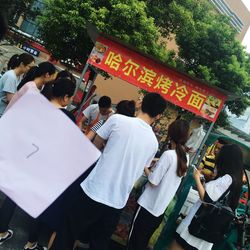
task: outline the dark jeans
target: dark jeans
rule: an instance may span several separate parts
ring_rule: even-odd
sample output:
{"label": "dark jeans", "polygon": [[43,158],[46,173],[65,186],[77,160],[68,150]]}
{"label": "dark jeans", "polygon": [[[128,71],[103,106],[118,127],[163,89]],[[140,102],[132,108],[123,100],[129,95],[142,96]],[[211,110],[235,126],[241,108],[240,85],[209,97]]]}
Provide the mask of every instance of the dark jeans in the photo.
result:
{"label": "dark jeans", "polygon": [[61,230],[57,232],[57,235],[51,250],[73,250],[74,240],[81,239],[84,234],[87,231],[90,238],[90,250],[106,250],[108,247],[111,235],[115,229],[119,219],[121,213],[121,209],[116,209],[97,202],[93,200],[86,195],[81,188],[79,188],[77,201],[68,215]]}
{"label": "dark jeans", "polygon": [[130,237],[128,243],[127,249],[130,250],[146,250],[150,239],[155,230],[158,228],[162,221],[164,216],[164,214],[158,217],[156,217],[142,207],[139,207],[137,211],[133,222],[131,226],[130,233]]}
{"label": "dark jeans", "polygon": [[0,210],[0,233],[3,233],[7,231],[9,227],[9,224],[14,214],[16,208],[16,204],[9,198],[8,199],[7,195]]}
{"label": "dark jeans", "polygon": [[[17,206],[11,199],[6,196],[6,197],[0,210],[0,233],[2,233],[6,232],[9,228],[9,224],[14,214],[15,210]],[[28,241],[31,242],[37,242],[38,240],[42,224],[38,220],[31,217],[29,217],[29,234]]]}

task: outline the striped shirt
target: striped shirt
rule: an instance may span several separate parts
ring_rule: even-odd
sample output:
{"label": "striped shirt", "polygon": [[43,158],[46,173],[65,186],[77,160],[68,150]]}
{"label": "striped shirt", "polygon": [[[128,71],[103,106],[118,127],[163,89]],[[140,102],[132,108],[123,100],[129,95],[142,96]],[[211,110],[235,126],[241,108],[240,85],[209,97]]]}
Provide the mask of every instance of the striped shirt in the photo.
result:
{"label": "striped shirt", "polygon": [[206,155],[203,159],[201,163],[200,164],[200,168],[204,171],[202,171],[204,175],[210,175],[214,174],[215,164],[215,155]]}
{"label": "striped shirt", "polygon": [[97,122],[91,129],[91,131],[95,132],[100,128],[102,128],[100,127],[104,124],[105,120],[101,120]]}

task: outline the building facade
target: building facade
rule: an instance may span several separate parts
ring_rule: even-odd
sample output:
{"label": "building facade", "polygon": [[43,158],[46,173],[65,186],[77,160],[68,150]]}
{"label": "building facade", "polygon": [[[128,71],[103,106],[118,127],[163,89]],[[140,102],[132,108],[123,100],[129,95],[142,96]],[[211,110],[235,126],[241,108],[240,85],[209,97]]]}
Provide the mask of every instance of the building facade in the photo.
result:
{"label": "building facade", "polygon": [[235,28],[238,33],[237,39],[238,38],[241,43],[250,25],[250,13],[247,8],[241,0],[210,0],[219,12],[220,13],[229,17],[230,19],[230,24]]}

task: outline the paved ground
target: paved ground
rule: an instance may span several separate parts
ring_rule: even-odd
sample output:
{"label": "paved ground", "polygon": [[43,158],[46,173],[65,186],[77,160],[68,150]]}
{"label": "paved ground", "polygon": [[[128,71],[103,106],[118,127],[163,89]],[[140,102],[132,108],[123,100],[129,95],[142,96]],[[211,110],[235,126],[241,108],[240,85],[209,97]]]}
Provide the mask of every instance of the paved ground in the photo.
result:
{"label": "paved ground", "polygon": [[[21,209],[17,208],[14,215],[9,228],[13,230],[14,232],[13,238],[12,238],[4,244],[5,245],[0,246],[0,250],[22,250],[24,245],[26,242],[28,236],[27,227],[27,216]],[[41,231],[40,243],[45,245],[46,246],[50,235],[48,229],[44,228],[42,232]],[[125,250],[124,248],[114,242],[111,242],[110,249],[108,250]],[[0,205],[1,207],[2,203],[4,195],[0,193]]]}

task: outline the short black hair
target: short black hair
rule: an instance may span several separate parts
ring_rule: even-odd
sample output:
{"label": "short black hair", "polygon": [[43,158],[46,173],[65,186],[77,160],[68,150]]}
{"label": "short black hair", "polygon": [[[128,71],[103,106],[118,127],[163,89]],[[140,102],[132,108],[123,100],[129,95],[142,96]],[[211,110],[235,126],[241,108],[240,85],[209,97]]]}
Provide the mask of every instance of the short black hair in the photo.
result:
{"label": "short black hair", "polygon": [[55,97],[62,97],[62,98],[67,95],[68,97],[72,97],[73,96],[75,91],[76,85],[73,81],[67,78],[60,78],[52,82],[53,83],[52,88],[52,96]]}
{"label": "short black hair", "polygon": [[229,144],[228,141],[224,140],[226,139],[222,137],[219,137],[217,140],[220,144],[225,145]]}
{"label": "short black hair", "polygon": [[98,102],[99,108],[110,108],[112,103],[111,100],[111,98],[107,96],[102,96],[99,100]]}
{"label": "short black hair", "polygon": [[63,78],[67,78],[74,82],[76,85],[76,80],[72,73],[67,70],[62,70],[64,71],[60,71],[57,75],[56,79]]}
{"label": "short black hair", "polygon": [[142,112],[147,114],[152,118],[156,117],[158,115],[163,113],[166,107],[166,102],[165,100],[160,94],[156,93],[148,93],[143,99],[141,108]]}
{"label": "short black hair", "polygon": [[135,101],[131,100],[132,101],[127,100],[123,100],[119,102],[116,107],[116,112],[117,114],[121,114],[126,116],[133,117],[135,116]]}

